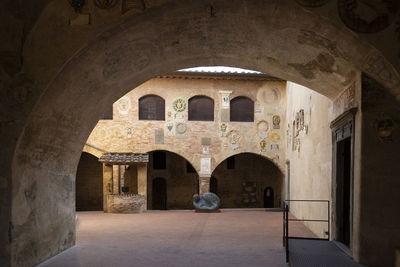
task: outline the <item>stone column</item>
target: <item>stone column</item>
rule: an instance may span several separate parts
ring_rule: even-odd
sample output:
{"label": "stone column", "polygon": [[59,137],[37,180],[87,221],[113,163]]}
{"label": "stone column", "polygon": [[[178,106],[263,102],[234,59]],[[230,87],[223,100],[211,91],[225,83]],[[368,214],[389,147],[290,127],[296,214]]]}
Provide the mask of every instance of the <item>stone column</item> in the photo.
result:
{"label": "stone column", "polygon": [[112,194],[112,187],[113,169],[113,165],[107,165],[103,163],[103,208],[104,212],[107,212],[107,196],[110,194]]}
{"label": "stone column", "polygon": [[138,194],[142,195],[145,197],[145,201],[144,210],[147,210],[147,163],[142,163],[137,165],[137,180]]}
{"label": "stone column", "polygon": [[[120,171],[120,187],[123,188],[121,187],[125,186],[125,177],[126,165],[120,165],[119,169],[120,167],[119,173]],[[121,192],[122,194],[122,191]]]}
{"label": "stone column", "polygon": [[199,177],[199,194],[202,195],[207,192],[210,192],[210,181],[211,177],[209,176],[205,176],[203,177]]}
{"label": "stone column", "polygon": [[113,176],[113,184],[112,182],[113,187],[112,190],[113,194],[119,194],[120,192],[119,175],[119,165],[114,165],[112,166]]}

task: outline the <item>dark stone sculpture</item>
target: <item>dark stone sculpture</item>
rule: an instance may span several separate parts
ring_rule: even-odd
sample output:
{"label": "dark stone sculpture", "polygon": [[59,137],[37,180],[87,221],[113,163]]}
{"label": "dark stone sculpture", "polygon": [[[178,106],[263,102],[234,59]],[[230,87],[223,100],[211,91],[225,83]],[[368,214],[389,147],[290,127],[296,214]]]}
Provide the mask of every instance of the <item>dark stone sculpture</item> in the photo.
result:
{"label": "dark stone sculpture", "polygon": [[193,205],[197,212],[198,211],[216,211],[218,210],[220,205],[220,201],[219,197],[215,194],[210,192],[207,192],[200,196],[197,194],[193,195]]}

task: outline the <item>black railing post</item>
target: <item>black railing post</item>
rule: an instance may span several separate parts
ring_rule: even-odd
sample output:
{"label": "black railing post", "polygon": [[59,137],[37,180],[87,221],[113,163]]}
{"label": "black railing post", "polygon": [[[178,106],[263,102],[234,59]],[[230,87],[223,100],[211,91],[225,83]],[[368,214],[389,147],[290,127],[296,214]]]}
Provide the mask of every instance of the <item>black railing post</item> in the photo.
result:
{"label": "black railing post", "polygon": [[[328,238],[316,238],[298,237],[294,236],[290,237],[290,239],[297,239],[320,240],[330,240],[330,224],[331,226],[330,219],[330,201],[328,200],[286,200],[284,201],[283,224],[283,246],[285,247],[286,257],[286,262],[290,264],[289,250],[289,221],[306,222],[313,222],[328,223]],[[295,218],[289,219],[289,203],[291,203],[292,202],[323,202],[328,204],[328,219],[299,219]]]}
{"label": "black railing post", "polygon": [[285,228],[286,222],[286,216],[285,218],[286,211],[285,213],[286,207],[286,202],[284,201],[283,219],[283,225],[282,223],[283,227],[283,247],[285,247],[285,243],[286,231],[286,226]]}
{"label": "black railing post", "polygon": [[286,202],[285,207],[285,218],[286,216],[285,225],[286,229],[285,230],[286,237],[285,238],[286,257],[286,261],[288,264],[289,260],[289,246],[288,242],[289,236],[289,228],[288,223],[289,225],[288,212],[288,206]]}
{"label": "black railing post", "polygon": [[331,232],[330,225],[330,201],[328,201],[328,241],[330,241],[330,236]]}

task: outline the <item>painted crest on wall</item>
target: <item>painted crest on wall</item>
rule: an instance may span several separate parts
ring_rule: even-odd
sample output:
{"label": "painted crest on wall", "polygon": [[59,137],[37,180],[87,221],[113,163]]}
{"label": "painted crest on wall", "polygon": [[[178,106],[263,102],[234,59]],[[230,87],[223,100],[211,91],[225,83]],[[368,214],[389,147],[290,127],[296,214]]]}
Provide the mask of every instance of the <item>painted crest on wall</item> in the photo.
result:
{"label": "painted crest on wall", "polygon": [[267,121],[263,120],[262,119],[259,123],[258,121],[257,127],[258,133],[261,139],[265,139],[268,135],[269,125]]}
{"label": "painted crest on wall", "polygon": [[222,90],[218,92],[221,94],[221,107],[222,109],[229,108],[230,106],[230,101],[229,97],[232,92],[233,91]]}
{"label": "painted crest on wall", "polygon": [[260,146],[261,152],[266,152],[267,151],[266,147],[267,143],[265,139],[262,139],[260,142]]}
{"label": "painted crest on wall", "polygon": [[273,128],[276,129],[280,129],[280,121],[281,121],[279,116],[278,115],[274,115],[272,119],[273,123]]}
{"label": "painted crest on wall", "polygon": [[119,0],[94,0],[95,5],[100,8],[104,9],[108,9],[114,7],[118,1]]}
{"label": "painted crest on wall", "polygon": [[178,98],[174,100],[173,105],[173,109],[178,112],[180,112],[184,111],[186,107],[186,103],[184,99],[182,98]]}
{"label": "painted crest on wall", "polygon": [[271,141],[273,142],[277,142],[281,139],[280,138],[279,134],[274,132],[275,133],[271,133],[270,138]]}
{"label": "painted crest on wall", "polygon": [[273,149],[278,150],[279,150],[279,145],[277,144],[271,144],[270,148],[271,146],[271,150],[275,150]]}
{"label": "painted crest on wall", "polygon": [[185,123],[177,123],[176,126],[176,133],[179,134],[183,134],[185,133],[187,128]]}
{"label": "painted crest on wall", "polygon": [[383,142],[385,143],[389,143],[393,142],[393,138],[392,137],[394,129],[394,121],[391,119],[384,119],[382,120],[376,121],[376,127],[379,139]]}
{"label": "painted crest on wall", "polygon": [[270,104],[275,103],[280,101],[281,97],[281,95],[279,89],[275,88],[263,88],[259,90],[257,97],[259,100],[265,104]]}
{"label": "painted crest on wall", "polygon": [[220,123],[220,132],[222,137],[225,137],[227,134],[228,128],[228,124],[226,123]]}
{"label": "painted crest on wall", "polygon": [[168,131],[172,131],[173,125],[172,123],[168,123],[167,126]]}
{"label": "painted crest on wall", "polygon": [[133,129],[130,127],[126,128],[127,139],[128,138],[132,138],[133,134]]}
{"label": "painted crest on wall", "polygon": [[233,149],[236,149],[240,147],[241,138],[242,138],[239,132],[235,130],[231,130],[227,135],[228,139],[230,144]]}
{"label": "painted crest on wall", "polygon": [[173,123],[169,122],[170,123],[166,123],[166,135],[169,136],[173,136],[174,134],[173,130],[172,132],[174,126]]}
{"label": "painted crest on wall", "polygon": [[129,111],[131,107],[131,102],[129,98],[130,97],[122,97],[118,102],[117,107],[120,114],[124,115],[128,114]]}

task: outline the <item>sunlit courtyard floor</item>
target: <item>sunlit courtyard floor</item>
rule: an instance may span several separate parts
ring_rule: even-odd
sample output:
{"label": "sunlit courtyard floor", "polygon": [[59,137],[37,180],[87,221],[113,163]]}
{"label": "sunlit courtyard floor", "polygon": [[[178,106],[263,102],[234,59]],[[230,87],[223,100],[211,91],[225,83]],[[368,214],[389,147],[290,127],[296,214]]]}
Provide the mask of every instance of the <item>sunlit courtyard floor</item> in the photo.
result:
{"label": "sunlit courtyard floor", "polygon": [[[107,214],[100,212],[77,212],[77,238],[75,246],[44,262],[40,266],[147,266],[151,267],[164,266],[204,266],[208,267],[217,266],[286,266],[284,251],[282,244],[282,212],[266,211],[261,209],[241,210],[230,209],[217,213],[196,213],[192,211],[151,211],[140,214]],[[309,234],[308,230],[300,224],[291,229],[299,234]]]}

